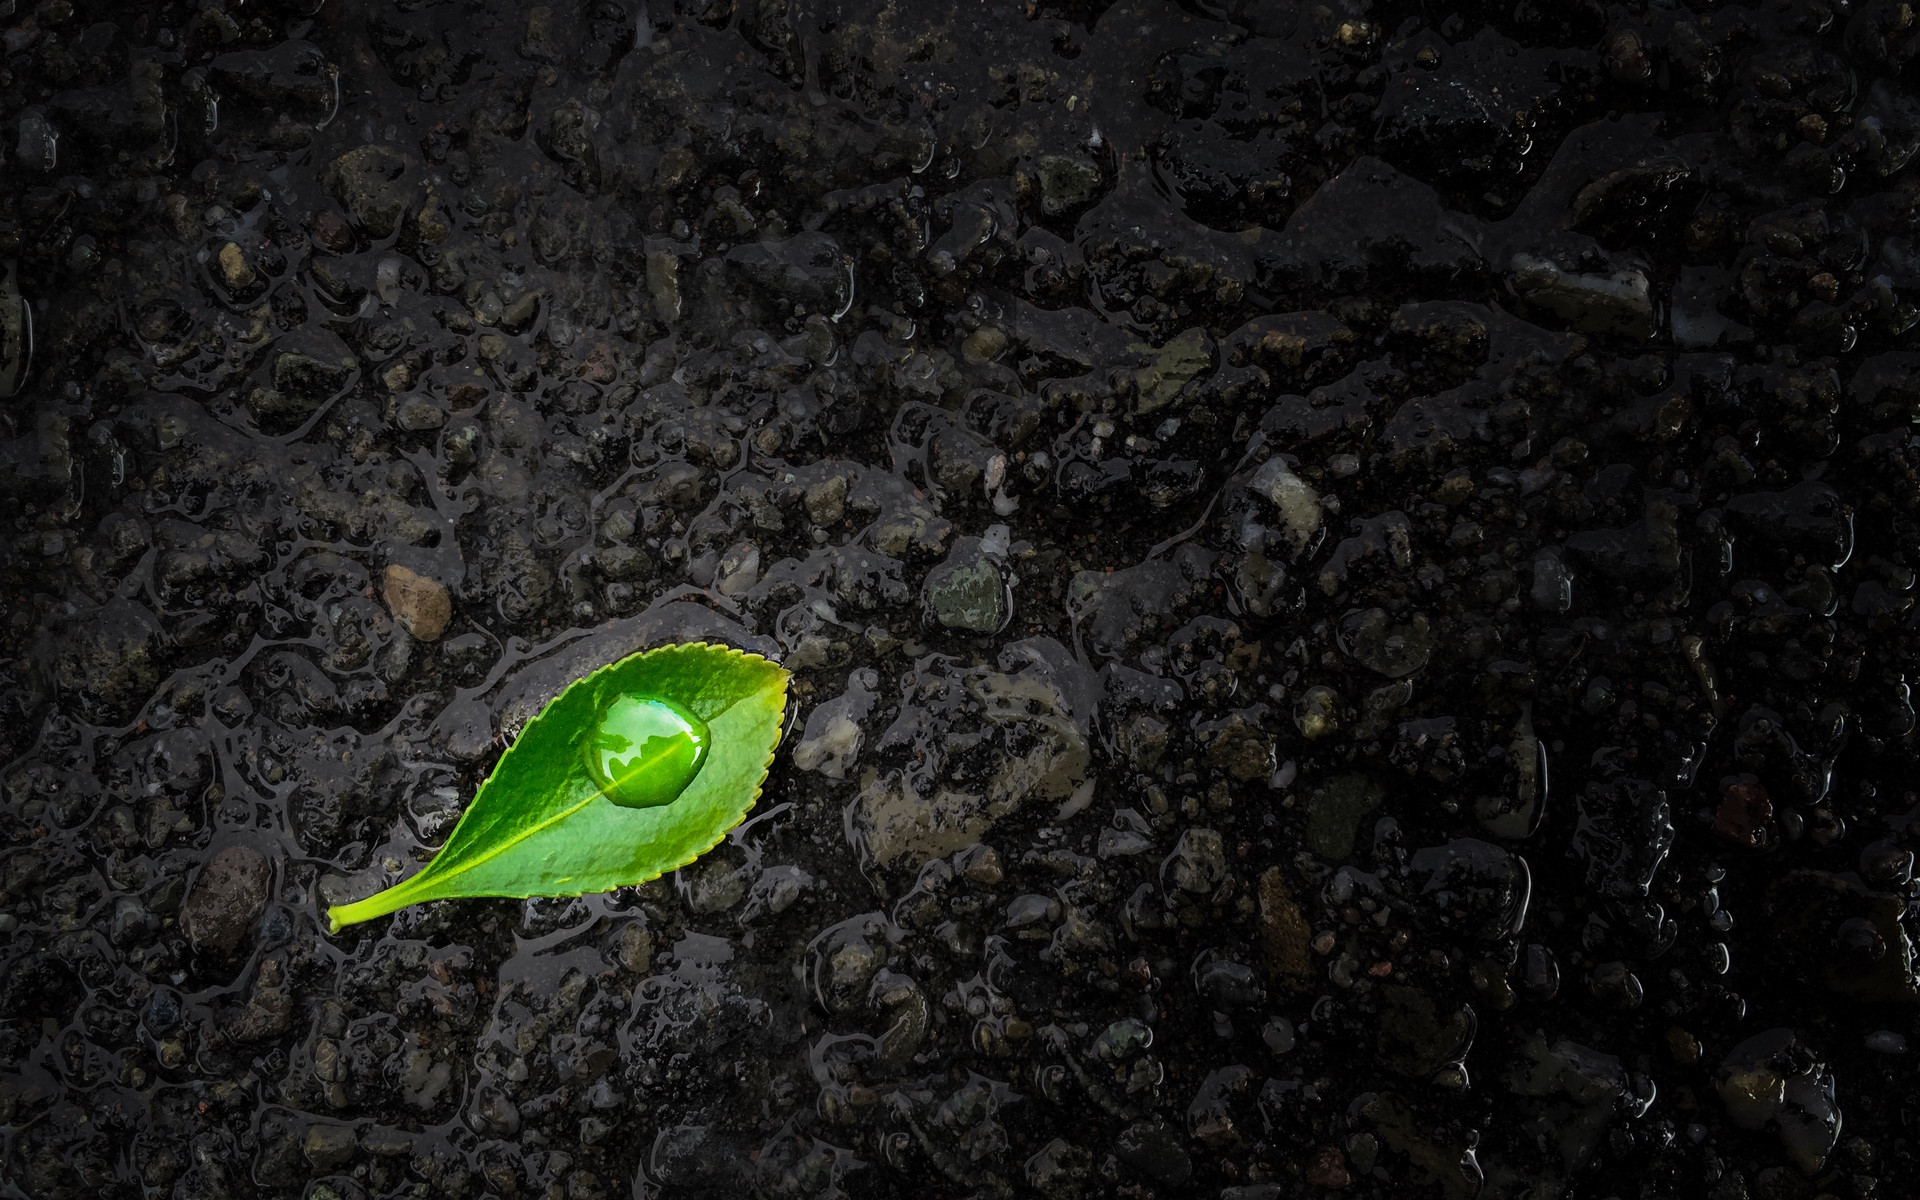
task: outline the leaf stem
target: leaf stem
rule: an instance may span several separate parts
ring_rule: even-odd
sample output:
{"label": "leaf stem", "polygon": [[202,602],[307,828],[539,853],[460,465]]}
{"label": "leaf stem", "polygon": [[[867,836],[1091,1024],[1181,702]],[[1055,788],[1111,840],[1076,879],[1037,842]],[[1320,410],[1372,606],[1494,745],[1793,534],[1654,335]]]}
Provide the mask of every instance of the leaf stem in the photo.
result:
{"label": "leaf stem", "polygon": [[330,906],[327,911],[331,934],[337,935],[345,926],[366,921],[395,912],[419,901],[410,898],[418,889],[410,886],[420,877],[416,876],[361,900],[341,905]]}

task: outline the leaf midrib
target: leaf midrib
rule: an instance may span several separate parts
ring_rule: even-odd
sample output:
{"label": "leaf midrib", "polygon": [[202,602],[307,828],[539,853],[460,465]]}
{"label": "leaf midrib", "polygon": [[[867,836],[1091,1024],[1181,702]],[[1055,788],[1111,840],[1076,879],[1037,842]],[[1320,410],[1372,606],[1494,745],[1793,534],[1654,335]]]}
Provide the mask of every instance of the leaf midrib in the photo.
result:
{"label": "leaf midrib", "polygon": [[425,872],[415,878],[421,880],[423,887],[453,879],[493,860],[524,841],[535,836],[552,825],[572,816],[606,793],[596,788],[577,804],[554,812],[534,825],[528,826],[510,837],[496,842],[492,848],[476,855],[464,856],[458,865],[427,878]]}
{"label": "leaf midrib", "polygon": [[[537,835],[547,828],[572,816],[606,794],[605,789],[595,788],[576,804],[553,812],[535,824],[524,827],[510,837],[501,840],[483,853],[463,857],[459,864],[427,880],[425,871],[415,879],[421,880],[423,888],[456,878],[493,860],[519,844]],[[749,693],[735,699],[709,719],[713,724],[755,693]]]}

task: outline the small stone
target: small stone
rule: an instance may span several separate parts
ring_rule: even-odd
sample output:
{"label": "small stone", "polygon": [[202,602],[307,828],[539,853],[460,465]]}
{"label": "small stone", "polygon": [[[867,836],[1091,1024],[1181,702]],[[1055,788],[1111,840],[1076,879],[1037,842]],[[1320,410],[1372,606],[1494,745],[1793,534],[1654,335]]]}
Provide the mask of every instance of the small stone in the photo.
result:
{"label": "small stone", "polygon": [[390,237],[396,232],[402,219],[413,206],[415,190],[412,180],[418,174],[413,159],[397,150],[383,145],[363,145],[340,155],[330,166],[327,173],[328,190],[367,233],[376,238]]}
{"label": "small stone", "polygon": [[1454,1059],[1472,1032],[1472,1008],[1463,1006],[1446,1013],[1448,1008],[1427,992],[1409,985],[1387,985],[1380,993],[1376,1060],[1390,1071],[1413,1078],[1428,1077]]}
{"label": "small stone", "polygon": [[997,566],[980,551],[978,539],[960,539],[945,562],[929,573],[926,585],[926,601],[933,618],[947,628],[980,633],[993,633],[1004,625],[1008,615],[1005,583]]}
{"label": "small stone", "polygon": [[681,313],[682,303],[679,279],[679,259],[673,254],[663,251],[654,251],[647,254],[646,269],[649,291],[655,316],[662,321],[670,324],[678,319]]}
{"label": "small stone", "polygon": [[428,1051],[416,1049],[408,1053],[405,1064],[398,1080],[402,1101],[419,1110],[430,1110],[453,1076],[447,1063],[436,1061]]}
{"label": "small stone", "polygon": [[1335,1190],[1347,1188],[1353,1182],[1343,1153],[1338,1147],[1328,1146],[1317,1150],[1304,1175],[1305,1182],[1314,1187]]}
{"label": "small stone", "polygon": [[282,964],[273,958],[260,964],[254,986],[245,1006],[236,1018],[228,1024],[227,1034],[235,1040],[242,1042],[260,1041],[281,1035],[291,1027],[295,1004],[291,990],[285,983]]}
{"label": "small stone", "polygon": [[617,353],[608,342],[600,341],[591,344],[581,343],[585,354],[576,372],[579,377],[589,382],[599,384],[611,384],[619,377],[619,361]]}
{"label": "small stone", "polygon": [[1624,31],[1615,35],[1609,42],[1605,60],[1608,69],[1615,81],[1625,85],[1638,85],[1651,76],[1652,68],[1646,50],[1638,36],[1633,31]]}
{"label": "small stone", "polygon": [[1724,792],[1716,813],[1712,831],[1723,840],[1748,849],[1764,849],[1772,843],[1770,828],[1774,810],[1769,794],[1758,782],[1749,778],[1729,785]]}
{"label": "small stone", "polygon": [[656,189],[664,192],[676,189],[695,177],[701,166],[699,158],[690,150],[684,147],[674,146],[665,151],[655,169],[653,184]]}
{"label": "small stone", "polygon": [[309,1129],[303,1147],[304,1156],[317,1171],[331,1174],[352,1160],[355,1150],[355,1132],[349,1126],[316,1125]]}
{"label": "small stone", "polygon": [[984,326],[968,336],[962,347],[962,358],[968,362],[976,364],[991,361],[1003,351],[1008,342],[1007,335],[995,326]]}
{"label": "small stone", "polygon": [[847,715],[835,713],[816,734],[810,721],[807,736],[795,747],[792,757],[797,769],[809,771],[817,770],[831,778],[844,778],[848,767],[857,757],[863,738],[863,732],[858,724]]}
{"label": "small stone", "polygon": [[610,580],[621,581],[637,579],[646,575],[651,568],[650,559],[642,550],[623,544],[615,544],[597,552],[596,560],[603,575]]}
{"label": "small stone", "polygon": [[382,373],[381,378],[388,390],[394,392],[402,392],[411,387],[413,380],[411,368],[406,363],[394,363]]}
{"label": "small stone", "polygon": [[1242,782],[1267,779],[1273,773],[1275,753],[1274,740],[1258,719],[1260,709],[1231,714],[1221,722],[1204,727],[1202,732],[1210,732],[1212,737],[1207,753],[1207,763],[1224,771],[1233,778]]}
{"label": "small stone", "polygon": [[1406,624],[1394,624],[1383,609],[1373,608],[1356,614],[1342,622],[1342,631],[1348,639],[1353,656],[1362,664],[1388,678],[1397,679],[1413,674],[1426,665],[1437,641],[1437,635],[1425,613],[1415,612]]}
{"label": "small stone", "polygon": [[1134,378],[1136,413],[1144,415],[1158,411],[1172,404],[1191,380],[1212,368],[1214,345],[1203,329],[1196,327],[1182,332],[1161,347],[1153,364],[1136,372]]}
{"label": "small stone", "polygon": [[851,303],[852,272],[850,259],[834,238],[819,230],[805,230],[789,238],[768,238],[735,246],[726,256],[727,266],[772,295],[794,305],[833,315]]}
{"label": "small stone", "polygon": [[1087,159],[1076,156],[1045,155],[1036,163],[1042,210],[1047,216],[1056,216],[1089,203],[1097,196],[1101,181],[1101,174],[1097,165]]}
{"label": "small stone", "polygon": [[452,616],[451,598],[445,586],[400,564],[390,564],[386,569],[383,580],[383,594],[388,607],[396,619],[410,636],[421,642],[430,643],[440,639]]}
{"label": "small stone", "polygon": [[845,516],[845,503],[848,491],[848,481],[845,475],[833,475],[809,487],[805,493],[804,502],[810,519],[817,525],[826,526],[839,522]]}
{"label": "small stone", "polygon": [[1597,965],[1589,979],[1589,987],[1594,997],[1616,1009],[1627,1010],[1638,1008],[1644,997],[1644,986],[1624,962],[1612,961]]}
{"label": "small stone", "polygon": [[289,396],[310,402],[317,402],[335,394],[348,383],[355,367],[354,356],[336,339],[328,338],[323,346],[317,339],[314,348],[317,353],[290,351],[280,353],[274,361],[272,379],[274,389]]}
{"label": "small stone", "polygon": [[1121,751],[1136,771],[1149,772],[1157,767],[1169,744],[1170,731],[1166,723],[1148,713],[1137,713],[1128,719],[1118,730],[1116,740]]}
{"label": "small stone", "polygon": [[502,313],[500,322],[502,327],[514,331],[524,330],[538,314],[541,293],[537,291],[529,291],[519,296],[505,307]]}
{"label": "small stone", "polygon": [[799,671],[811,670],[826,666],[832,660],[833,644],[827,637],[820,634],[808,634],[802,637],[789,656],[786,664],[790,670]]}
{"label": "small stone", "polygon": [[1311,956],[1310,929],[1304,914],[1287,885],[1281,867],[1269,867],[1258,879],[1258,893],[1260,948],[1269,972],[1280,979],[1289,990],[1304,991],[1311,987],[1315,974]]}
{"label": "small stone", "polygon": [[636,921],[623,927],[618,937],[616,953],[622,967],[636,974],[645,974],[650,971],[655,951],[655,943],[651,932],[642,924]]}
{"label": "small stone", "polygon": [[1672,1026],[1667,1031],[1666,1040],[1669,1053],[1674,1061],[1682,1065],[1691,1065],[1698,1061],[1700,1056],[1700,1045],[1696,1038],[1688,1031],[1678,1026]]}
{"label": "small stone", "polygon": [[1302,734],[1310,740],[1321,740],[1337,732],[1339,727],[1340,698],[1337,692],[1327,686],[1315,686],[1303,693],[1296,710],[1296,723]]}
{"label": "small stone", "polygon": [[31,363],[31,313],[26,301],[18,290],[12,269],[0,273],[0,399],[12,397],[20,391]]}
{"label": "small stone", "polygon": [[989,887],[998,885],[1005,876],[1000,854],[991,846],[979,845],[964,854],[960,869],[963,877],[974,883]]}
{"label": "small stone", "polygon": [[430,193],[426,202],[416,214],[416,226],[422,239],[427,242],[438,243],[443,242],[451,235],[452,227],[443,206]]}
{"label": "small stone", "polygon": [[715,577],[715,588],[722,596],[733,597],[744,594],[758,582],[761,568],[761,553],[753,543],[741,542],[732,547],[720,558]]}
{"label": "small stone", "polygon": [[1476,961],[1469,970],[1469,981],[1478,995],[1496,1011],[1504,1012],[1512,1008],[1517,1000],[1505,964],[1494,958],[1484,958]]}
{"label": "small stone", "polygon": [[1888,1030],[1879,1030],[1868,1034],[1864,1040],[1865,1048],[1875,1053],[1889,1055],[1904,1055],[1908,1049],[1907,1039],[1900,1033]]}
{"label": "small stone", "polygon": [[1324,515],[1319,496],[1312,486],[1294,474],[1284,459],[1277,456],[1268,460],[1256,471],[1249,484],[1250,489],[1273,505],[1296,556],[1308,550],[1322,526]]}
{"label": "small stone", "polygon": [[1227,865],[1224,841],[1216,830],[1196,828],[1185,831],[1176,846],[1163,865],[1163,876],[1168,884],[1184,891],[1203,894],[1213,892],[1227,876]]}
{"label": "small stone", "polygon": [[1616,334],[1643,339],[1651,336],[1654,328],[1654,311],[1647,274],[1636,268],[1625,268],[1605,275],[1568,272],[1544,259],[1522,254],[1512,259],[1511,278],[1515,290],[1532,303],[1568,321],[1574,329],[1585,333]]}
{"label": "small stone", "polygon": [[407,432],[426,432],[442,428],[447,420],[447,415],[437,404],[422,396],[414,396],[406,399],[396,406],[393,419],[397,427]]}
{"label": "small stone", "polygon": [[1462,469],[1448,473],[1434,490],[1433,496],[1436,501],[1447,506],[1456,506],[1470,498],[1476,490],[1476,485],[1470,473]]}
{"label": "small stone", "polygon": [[218,261],[224,278],[229,289],[235,292],[244,291],[254,284],[256,276],[239,247],[234,242],[226,242],[218,253]]}
{"label": "small stone", "polygon": [[232,844],[217,852],[198,875],[181,910],[180,925],[190,942],[198,951],[231,954],[239,945],[267,900],[272,873],[269,861],[252,847]]}
{"label": "small stone", "polygon": [[925,798],[899,778],[881,776],[863,784],[858,797],[853,824],[868,856],[881,867],[898,861],[915,868],[931,858],[943,856],[973,843],[990,828],[995,818],[982,795],[944,790]]}
{"label": "small stone", "polygon": [[1024,1169],[1028,1184],[1044,1196],[1053,1197],[1077,1196],[1081,1194],[1081,1181],[1091,1172],[1092,1158],[1088,1151],[1056,1136],[1026,1161]]}
{"label": "small stone", "polygon": [[353,248],[354,236],[348,223],[332,210],[328,209],[317,213],[311,224],[311,232],[314,243],[333,253],[345,253]]}

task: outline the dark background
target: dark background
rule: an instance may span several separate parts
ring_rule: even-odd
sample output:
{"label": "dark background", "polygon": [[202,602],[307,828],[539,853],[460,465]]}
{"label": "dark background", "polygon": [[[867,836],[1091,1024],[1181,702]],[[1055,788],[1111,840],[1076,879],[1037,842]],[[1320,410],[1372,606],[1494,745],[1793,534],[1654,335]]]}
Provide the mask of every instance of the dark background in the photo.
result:
{"label": "dark background", "polygon": [[[0,1194],[8,1197],[1223,1196],[1850,1198],[1906,1196],[1915,1173],[1911,943],[1917,469],[1915,12],[1894,0],[1671,4],[837,3],[826,1],[0,3]],[[370,892],[428,857],[516,728],[567,680],[643,646],[702,637],[761,650],[794,668],[797,716],[753,820],[694,869],[610,896],[440,903],[326,937],[322,905]]]}

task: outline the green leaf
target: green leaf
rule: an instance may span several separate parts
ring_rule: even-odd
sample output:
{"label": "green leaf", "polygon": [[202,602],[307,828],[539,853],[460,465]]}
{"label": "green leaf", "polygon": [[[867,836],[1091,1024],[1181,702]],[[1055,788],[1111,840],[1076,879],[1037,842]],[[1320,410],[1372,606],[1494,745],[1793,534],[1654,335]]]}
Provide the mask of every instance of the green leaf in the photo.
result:
{"label": "green leaf", "polygon": [[328,909],[332,931],[425,901],[461,897],[575,896],[641,883],[690,863],[741,822],[760,794],[782,727],[789,672],[763,657],[707,643],[688,643],[637,653],[570,684],[529,722],[480,788],[438,855],[417,875],[365,899]]}

